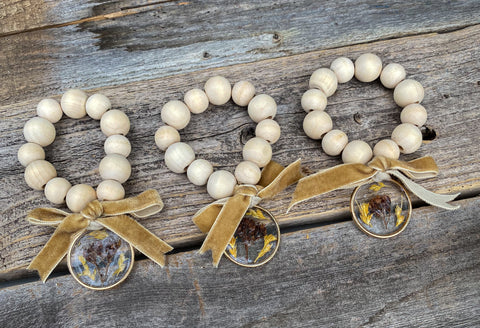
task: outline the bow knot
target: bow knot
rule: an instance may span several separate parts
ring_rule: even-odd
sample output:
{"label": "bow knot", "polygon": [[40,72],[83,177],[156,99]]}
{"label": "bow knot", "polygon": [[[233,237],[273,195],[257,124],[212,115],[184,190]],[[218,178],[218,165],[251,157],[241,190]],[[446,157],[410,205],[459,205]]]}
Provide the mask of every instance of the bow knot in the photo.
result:
{"label": "bow knot", "polygon": [[97,200],[90,201],[87,205],[80,213],[83,217],[91,221],[95,221],[98,218],[102,216],[103,212],[103,207],[101,203]]}

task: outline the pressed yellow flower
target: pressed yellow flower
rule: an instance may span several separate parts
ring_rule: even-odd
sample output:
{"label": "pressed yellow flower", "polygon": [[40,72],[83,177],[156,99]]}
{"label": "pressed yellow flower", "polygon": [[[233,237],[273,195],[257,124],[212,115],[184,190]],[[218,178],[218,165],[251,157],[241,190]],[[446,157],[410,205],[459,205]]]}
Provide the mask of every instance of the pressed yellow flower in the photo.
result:
{"label": "pressed yellow flower", "polygon": [[92,274],[90,271],[90,269],[85,258],[84,257],[80,255],[78,258],[82,264],[83,268],[84,268],[83,272],[78,275],[81,276],[86,276],[90,278],[91,280],[95,280],[96,274],[96,268]]}
{"label": "pressed yellow flower", "polygon": [[261,210],[259,209],[255,210],[250,208],[246,214],[247,215],[253,216],[253,217],[261,220],[265,220],[266,219]]}
{"label": "pressed yellow flower", "polygon": [[358,204],[358,201],[357,204],[360,214],[360,219],[366,224],[370,226],[372,226],[370,222],[373,216],[373,214],[369,214],[369,204],[367,203]]}
{"label": "pressed yellow flower", "polygon": [[121,253],[119,257],[118,264],[118,268],[115,270],[114,275],[116,275],[116,276],[122,272],[125,268],[125,258],[124,253]]}
{"label": "pressed yellow flower", "polygon": [[267,253],[271,250],[272,246],[271,242],[272,242],[278,239],[274,236],[275,235],[269,234],[264,236],[264,245],[262,249],[259,253],[257,257],[254,262],[256,262]]}
{"label": "pressed yellow flower", "polygon": [[396,227],[403,223],[405,219],[405,218],[402,214],[401,216],[402,211],[402,207],[398,205],[396,205],[395,210],[395,214],[397,219],[396,222]]}
{"label": "pressed yellow flower", "polygon": [[382,189],[386,185],[382,182],[377,183],[379,184],[373,184],[368,188],[371,190],[377,192]]}
{"label": "pressed yellow flower", "polygon": [[106,238],[108,235],[108,233],[106,231],[102,230],[92,230],[88,235],[96,239],[102,240]]}
{"label": "pressed yellow flower", "polygon": [[237,256],[237,255],[236,238],[234,237],[233,236],[228,245],[231,248],[228,248],[228,250],[232,256],[236,258]]}

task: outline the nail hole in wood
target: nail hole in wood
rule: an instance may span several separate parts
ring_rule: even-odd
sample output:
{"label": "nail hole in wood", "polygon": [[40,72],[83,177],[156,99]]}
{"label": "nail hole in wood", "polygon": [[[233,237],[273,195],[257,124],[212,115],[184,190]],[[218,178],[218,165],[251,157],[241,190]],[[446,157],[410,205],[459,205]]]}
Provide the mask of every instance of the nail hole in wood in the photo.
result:
{"label": "nail hole in wood", "polygon": [[362,116],[361,114],[357,112],[358,113],[355,113],[353,117],[355,122],[358,124],[362,124]]}
{"label": "nail hole in wood", "polygon": [[422,126],[421,129],[422,134],[424,142],[425,141],[431,141],[435,139],[436,139],[437,135],[435,130],[433,128],[426,126]]}
{"label": "nail hole in wood", "polygon": [[255,136],[255,128],[252,126],[247,126],[241,130],[240,138],[241,142],[243,145],[249,140]]}

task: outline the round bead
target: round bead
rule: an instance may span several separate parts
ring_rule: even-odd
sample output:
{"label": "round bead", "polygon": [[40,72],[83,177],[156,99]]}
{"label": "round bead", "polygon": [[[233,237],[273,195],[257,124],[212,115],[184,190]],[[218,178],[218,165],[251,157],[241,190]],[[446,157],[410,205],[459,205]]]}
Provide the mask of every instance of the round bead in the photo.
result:
{"label": "round bead", "polygon": [[332,130],[333,126],[332,120],[328,114],[322,111],[312,111],[305,116],[303,123],[303,128],[307,136],[311,138],[316,140],[321,139],[323,135]]}
{"label": "round bead", "polygon": [[406,72],[403,66],[399,64],[395,63],[391,63],[386,66],[383,69],[380,76],[380,80],[383,85],[387,88],[391,89],[395,88],[398,84],[399,83],[404,80],[406,76]]}
{"label": "round bead", "polygon": [[236,179],[230,172],[223,170],[219,170],[210,175],[207,185],[207,191],[211,197],[215,199],[219,199],[231,196],[237,183]]}
{"label": "round bead", "polygon": [[336,74],[338,83],[345,83],[349,81],[353,78],[355,70],[354,69],[354,65],[352,61],[348,58],[344,57],[342,57],[335,59],[331,64],[330,69]]}
{"label": "round bead", "polygon": [[121,155],[125,157],[128,157],[131,151],[131,145],[129,141],[125,136],[121,135],[110,135],[105,141],[104,145],[104,149],[106,154],[117,154]]}
{"label": "round bead", "polygon": [[123,183],[127,181],[131,174],[131,166],[128,160],[124,156],[116,154],[109,154],[104,157],[101,161],[99,165],[99,172],[103,180],[115,180],[121,183]]}
{"label": "round bead", "polygon": [[419,149],[422,143],[422,134],[418,127],[412,124],[408,123],[402,123],[393,130],[392,135],[392,140],[396,142],[399,147],[401,152],[407,154],[412,153]]}
{"label": "round bead", "polygon": [[57,177],[50,180],[45,186],[44,192],[47,199],[51,202],[55,204],[64,204],[67,193],[71,187],[70,182],[63,178]]}
{"label": "round bead", "polygon": [[70,89],[64,93],[61,99],[61,106],[63,111],[68,117],[77,119],[86,116],[86,102],[88,97],[86,93],[79,89]]}
{"label": "round bead", "polygon": [[38,117],[34,117],[27,121],[23,129],[23,133],[25,138],[28,142],[32,142],[44,147],[50,145],[55,139],[56,133],[55,128],[51,122],[44,118]]}
{"label": "round bead", "polygon": [[307,113],[313,110],[317,110],[322,111],[326,108],[327,104],[327,98],[325,94],[320,90],[316,89],[308,89],[302,96],[301,101],[301,105],[302,107]]}
{"label": "round bead", "polygon": [[96,193],[98,200],[102,201],[103,200],[111,201],[123,199],[125,195],[125,190],[121,183],[115,180],[104,180],[98,185],[96,189]]}
{"label": "round bead", "polygon": [[327,155],[334,156],[340,155],[342,151],[348,143],[348,137],[343,131],[339,130],[330,130],[322,139],[322,149]]}
{"label": "round bead", "polygon": [[92,201],[96,199],[96,193],[94,189],[90,186],[85,184],[79,184],[70,188],[66,196],[66,203],[71,212],[76,213],[81,211]]}
{"label": "round bead", "polygon": [[102,94],[97,93],[89,97],[86,102],[86,113],[92,118],[96,120],[100,120],[104,113],[111,109],[111,103],[109,99],[109,98]]}
{"label": "round bead", "polygon": [[265,94],[261,94],[256,96],[249,102],[248,107],[248,113],[250,117],[253,121],[257,123],[265,119],[273,119],[277,112],[277,105],[275,101],[271,96]]}
{"label": "round bead", "polygon": [[253,162],[261,168],[267,165],[271,161],[272,155],[272,148],[268,142],[261,138],[256,137],[247,141],[243,148],[243,158],[244,160]]}
{"label": "round bead", "polygon": [[109,136],[117,134],[125,135],[129,132],[130,126],[130,122],[128,116],[123,112],[119,110],[110,110],[102,115],[100,122],[101,131],[108,137]]}
{"label": "round bead", "polygon": [[36,160],[41,160],[45,159],[45,153],[43,148],[39,145],[35,143],[26,143],[19,148],[17,155],[18,159],[22,166],[26,167],[27,166],[32,162]]}
{"label": "round bead", "polygon": [[189,123],[191,115],[190,116],[190,111],[186,105],[182,102],[178,100],[168,101],[162,108],[161,113],[161,118],[164,123],[178,130],[185,128]]}
{"label": "round bead", "polygon": [[170,126],[162,126],[156,131],[155,136],[155,142],[159,149],[163,150],[164,151],[171,145],[180,141],[180,135],[178,131],[174,128]]}
{"label": "round bead", "polygon": [[187,172],[187,176],[190,182],[197,186],[201,186],[206,184],[210,176],[213,172],[213,168],[212,164],[208,161],[204,159],[197,159],[192,162],[188,167]]}
{"label": "round bead", "polygon": [[234,173],[235,177],[240,184],[245,184],[256,185],[259,181],[261,177],[261,172],[259,167],[255,163],[248,161],[243,161],[237,165]]}
{"label": "round bead", "polygon": [[189,109],[191,113],[198,114],[203,112],[208,108],[209,104],[209,100],[207,96],[203,90],[196,88],[197,89],[192,89],[186,92],[184,96],[184,102]]}
{"label": "round bead", "polygon": [[336,74],[331,70],[327,68],[320,68],[313,72],[310,78],[309,83],[309,88],[315,88],[319,89],[324,92],[324,94],[328,97],[334,94],[337,88],[338,83]]}
{"label": "round bead", "polygon": [[236,83],[235,83],[232,89],[232,99],[235,103],[236,104],[240,106],[247,106],[254,96],[255,94],[255,89],[254,85],[250,82],[246,81],[240,81]]}
{"label": "round bead", "polygon": [[33,189],[38,190],[42,190],[45,185],[49,181],[53,178],[57,176],[57,173],[53,165],[47,161],[43,160],[37,160],[32,162],[26,167],[24,175],[25,180],[28,186],[29,186]]}
{"label": "round bead", "polygon": [[214,105],[222,105],[228,102],[231,96],[231,85],[229,81],[225,78],[221,76],[215,76],[208,79],[205,84],[204,87],[205,92],[210,102]]}
{"label": "round bead", "polygon": [[270,119],[266,119],[259,122],[256,127],[255,132],[256,137],[259,137],[265,140],[271,144],[273,144],[277,142],[280,137],[281,133],[281,129],[279,125],[275,120]]}
{"label": "round bead", "polygon": [[195,158],[195,154],[192,148],[188,144],[181,142],[177,142],[168,147],[168,149],[166,150],[164,158],[166,166],[172,171],[176,173],[184,173],[189,165],[193,162]]}
{"label": "round bead", "polygon": [[426,123],[427,117],[427,112],[425,108],[421,105],[419,104],[412,104],[408,105],[402,110],[400,118],[402,123],[410,123],[420,127],[424,125]]}
{"label": "round bead", "polygon": [[366,164],[372,157],[372,150],[370,146],[366,142],[358,140],[355,140],[348,143],[345,147],[342,153],[342,159],[344,163],[359,163]]}
{"label": "round bead", "polygon": [[410,79],[406,79],[397,85],[394,90],[394,100],[400,107],[404,107],[410,104],[416,103],[420,103],[424,97],[424,90],[422,86],[418,81]]}
{"label": "round bead", "polygon": [[37,108],[37,114],[38,116],[46,119],[52,123],[54,123],[58,122],[61,118],[63,114],[62,109],[60,105],[57,100],[51,99],[43,99],[38,103]]}
{"label": "round bead", "polygon": [[359,81],[364,82],[372,82],[380,76],[382,69],[382,61],[377,55],[370,53],[360,55],[355,62],[355,76]]}
{"label": "round bead", "polygon": [[380,141],[374,146],[373,151],[374,156],[383,156],[388,158],[397,159],[398,159],[400,154],[400,150],[397,144],[392,140],[388,139],[385,139]]}

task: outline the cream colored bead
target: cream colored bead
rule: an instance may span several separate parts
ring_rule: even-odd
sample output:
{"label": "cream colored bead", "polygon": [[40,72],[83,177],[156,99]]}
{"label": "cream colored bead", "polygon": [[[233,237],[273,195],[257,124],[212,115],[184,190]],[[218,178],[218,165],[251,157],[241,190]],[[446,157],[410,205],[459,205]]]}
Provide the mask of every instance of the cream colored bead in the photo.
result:
{"label": "cream colored bead", "polygon": [[408,105],[402,110],[400,118],[402,123],[410,123],[420,127],[424,125],[426,123],[427,117],[427,112],[425,108],[421,105],[419,104],[412,104]]}
{"label": "cream colored bead", "polygon": [[322,111],[326,108],[327,104],[327,98],[325,94],[321,90],[317,89],[308,89],[302,96],[301,101],[301,105],[302,107],[307,113],[313,110],[317,110]]}
{"label": "cream colored bead", "polygon": [[95,190],[91,186],[84,184],[79,184],[70,188],[66,196],[66,203],[71,212],[77,213],[83,210],[89,203],[97,198]]}
{"label": "cream colored bead", "polygon": [[26,167],[24,175],[25,180],[28,186],[29,186],[33,189],[38,190],[42,190],[45,185],[49,181],[53,178],[57,176],[57,173],[53,165],[47,161],[43,160],[37,160],[32,162]]}
{"label": "cream colored bead", "polygon": [[123,183],[127,181],[131,174],[131,166],[128,160],[124,156],[117,154],[109,154],[104,157],[101,161],[99,165],[99,172],[103,180],[115,180],[121,183]]}
{"label": "cream colored bead", "polygon": [[204,87],[205,92],[210,102],[214,105],[222,105],[228,102],[231,96],[231,85],[229,81],[225,78],[221,76],[215,76],[208,79],[205,84]]}
{"label": "cream colored bead", "polygon": [[62,109],[60,105],[56,100],[47,98],[40,101],[37,106],[37,114],[38,116],[46,119],[52,123],[54,123],[58,122],[61,118],[63,114]]}
{"label": "cream colored bead", "polygon": [[223,170],[219,170],[210,175],[207,185],[207,191],[210,196],[215,199],[219,199],[231,196],[237,183],[236,179],[230,172]]}
{"label": "cream colored bead", "polygon": [[372,82],[380,76],[382,69],[382,62],[380,58],[376,55],[371,53],[366,53],[358,57],[354,64],[355,68],[355,76],[359,81],[364,82]]}
{"label": "cream colored bead", "polygon": [[253,121],[257,123],[265,119],[273,119],[277,112],[277,105],[275,101],[271,96],[264,94],[259,94],[250,101],[248,105],[248,113],[250,117]]}
{"label": "cream colored bead", "polygon": [[121,155],[125,157],[128,157],[131,151],[131,145],[129,141],[125,136],[121,135],[110,135],[105,141],[104,146],[104,150],[107,155],[110,154],[117,154]]}
{"label": "cream colored bead", "polygon": [[232,99],[237,105],[242,106],[247,106],[255,94],[255,89],[254,85],[250,82],[246,81],[240,81],[236,83],[235,83],[232,89]]}
{"label": "cream colored bead", "polygon": [[61,106],[63,111],[68,117],[77,119],[86,116],[86,102],[88,97],[86,93],[79,89],[70,89],[64,93],[61,99]]}
{"label": "cream colored bead", "polygon": [[321,139],[323,135],[330,131],[333,127],[333,123],[330,117],[326,112],[320,111],[312,111],[305,116],[303,123],[303,128],[307,136],[311,138],[316,140]]}
{"label": "cream colored bead", "polygon": [[418,127],[412,124],[408,123],[402,123],[393,130],[392,135],[392,140],[396,142],[399,147],[401,152],[407,154],[412,153],[419,149],[422,143],[422,134]]}
{"label": "cream colored bead", "polygon": [[281,129],[279,125],[275,120],[270,119],[266,119],[259,122],[256,127],[255,132],[256,137],[259,137],[265,140],[271,144],[273,144],[277,142],[281,135]]}
{"label": "cream colored bead", "polygon": [[342,159],[344,163],[359,163],[366,164],[372,157],[372,150],[370,146],[366,142],[359,140],[355,140],[348,143],[345,147],[342,153]]}
{"label": "cream colored bead", "polygon": [[155,142],[159,149],[163,150],[164,151],[171,145],[180,141],[180,135],[178,131],[174,128],[170,126],[162,126],[156,131],[155,136]]}
{"label": "cream colored bead", "polygon": [[109,99],[109,98],[102,94],[97,93],[89,97],[86,102],[86,113],[92,118],[96,120],[100,120],[104,113],[111,109],[111,103]]}
{"label": "cream colored bead", "polygon": [[327,68],[320,68],[313,72],[310,78],[309,83],[309,88],[316,88],[324,92],[324,94],[328,97],[334,94],[337,88],[338,83],[336,74],[331,70]]}
{"label": "cream colored bead", "polygon": [[334,156],[340,155],[343,150],[348,142],[348,137],[343,131],[339,130],[330,130],[322,139],[322,149],[327,155]]}
{"label": "cream colored bead", "polygon": [[209,100],[207,96],[203,90],[196,88],[197,89],[192,89],[186,92],[184,96],[184,102],[189,109],[191,113],[198,114],[203,112],[208,108],[209,104]]}
{"label": "cream colored bead", "polygon": [[119,110],[111,110],[103,114],[101,118],[100,123],[101,130],[107,137],[112,135],[119,134],[124,135],[128,134],[130,127],[130,122],[128,116],[123,112]]}
{"label": "cream colored bead", "polygon": [[182,102],[178,100],[168,101],[162,108],[161,113],[161,118],[164,123],[178,130],[185,128],[189,124],[191,115],[190,116],[190,111],[186,105]]}
{"label": "cream colored bead", "polygon": [[34,117],[27,121],[23,129],[23,133],[25,138],[28,142],[36,143],[43,147],[51,144],[55,140],[56,134],[55,128],[51,122],[44,118],[38,117]]}
{"label": "cream colored bead", "polygon": [[67,193],[71,187],[70,182],[63,178],[57,177],[50,180],[45,186],[44,192],[46,197],[51,203],[58,204],[64,204]]}
{"label": "cream colored bead", "polygon": [[331,63],[330,69],[336,74],[338,83],[344,83],[348,82],[353,78],[355,70],[354,71],[354,66],[353,61],[346,57],[341,57],[336,59]]}
{"label": "cream colored bead", "polygon": [[388,158],[397,159],[399,158],[400,154],[400,150],[397,144],[392,140],[388,139],[385,139],[380,141],[374,146],[373,151],[374,156],[383,156]]}
{"label": "cream colored bead", "polygon": [[166,166],[172,171],[176,173],[184,173],[189,165],[193,162],[195,158],[195,154],[192,148],[188,144],[181,142],[177,142],[168,147],[165,153],[164,158]]}
{"label": "cream colored bead", "polygon": [[103,200],[111,201],[123,199],[125,195],[125,190],[121,183],[115,180],[104,180],[96,187],[96,193],[98,200],[102,201]]}
{"label": "cream colored bead", "polygon": [[187,176],[190,182],[197,186],[201,186],[206,184],[210,176],[213,172],[213,168],[212,164],[208,161],[204,159],[197,159],[192,162],[188,167],[187,172]]}
{"label": "cream colored bead", "polygon": [[36,160],[41,160],[45,159],[45,153],[43,148],[39,145],[35,143],[26,143],[19,148],[17,155],[18,159],[22,166],[26,167],[27,166],[32,162]]}
{"label": "cream colored bead", "polygon": [[406,79],[397,85],[394,90],[394,100],[400,107],[404,107],[410,104],[416,103],[420,103],[424,97],[424,90],[422,86],[418,81],[410,79]]}
{"label": "cream colored bead", "polygon": [[383,69],[380,76],[380,80],[383,85],[387,88],[391,89],[395,88],[398,84],[399,83],[404,80],[406,76],[406,72],[403,66],[399,64],[395,63],[391,63],[386,66]]}
{"label": "cream colored bead", "polygon": [[243,158],[244,160],[253,162],[261,168],[267,165],[271,161],[272,155],[272,148],[268,142],[261,138],[256,137],[247,141],[243,148]]}
{"label": "cream colored bead", "polygon": [[235,177],[240,184],[245,184],[256,185],[259,181],[261,177],[261,171],[259,167],[255,163],[248,161],[242,161],[237,165],[234,173]]}

